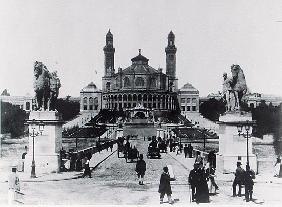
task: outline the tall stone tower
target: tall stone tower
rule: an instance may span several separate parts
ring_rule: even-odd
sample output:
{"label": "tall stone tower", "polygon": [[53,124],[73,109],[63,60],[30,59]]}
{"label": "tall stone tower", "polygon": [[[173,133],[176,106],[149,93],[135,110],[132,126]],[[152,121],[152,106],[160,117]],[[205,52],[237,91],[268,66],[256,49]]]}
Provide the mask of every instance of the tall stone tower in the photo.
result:
{"label": "tall stone tower", "polygon": [[176,53],[177,49],[175,45],[175,36],[173,32],[171,30],[168,36],[168,44],[166,48],[165,47],[166,57],[166,73],[169,77],[168,86],[170,91],[176,91],[178,87],[177,85],[176,70]]}
{"label": "tall stone tower", "polygon": [[109,31],[106,36],[106,44],[103,50],[104,50],[104,53],[105,57],[104,62],[105,76],[111,76],[115,73],[114,66],[114,58],[115,48],[113,46],[113,36],[109,29]]}

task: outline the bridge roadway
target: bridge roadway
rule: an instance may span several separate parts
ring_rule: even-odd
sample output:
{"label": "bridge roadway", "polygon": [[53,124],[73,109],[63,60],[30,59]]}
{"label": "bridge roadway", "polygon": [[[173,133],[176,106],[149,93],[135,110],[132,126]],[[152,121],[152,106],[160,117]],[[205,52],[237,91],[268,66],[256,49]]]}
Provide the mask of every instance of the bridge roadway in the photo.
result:
{"label": "bridge roadway", "polygon": [[[30,205],[40,204],[49,205],[61,204],[68,205],[70,204],[81,205],[87,204],[92,205],[99,205],[103,204],[112,205],[158,205],[159,201],[158,186],[161,173],[164,166],[169,164],[173,166],[177,181],[170,182],[172,183],[173,198],[177,202],[173,205],[185,205],[189,203],[189,189],[187,183],[187,179],[189,170],[177,161],[183,159],[183,154],[175,157],[175,153],[162,154],[162,159],[148,159],[144,156],[147,163],[147,169],[145,177],[145,185],[142,186],[138,185],[138,180],[135,171],[135,163],[126,163],[125,158],[118,158],[116,153],[115,153],[92,172],[92,178],[83,178],[68,180],[37,182],[28,182],[22,183],[21,188],[25,195],[24,203]],[[252,204],[273,204],[278,206],[281,202],[281,184],[260,182],[255,184],[254,191],[254,200]],[[242,197],[231,197],[232,193],[232,181],[222,180],[218,176],[217,181],[220,189],[218,194],[214,196],[210,196],[211,204],[221,204],[244,205],[246,204]],[[134,145],[145,155],[147,151],[148,141],[144,141],[142,137],[140,140],[135,140],[131,142]],[[191,165],[185,165],[188,167]]]}
{"label": "bridge roadway", "polygon": [[147,164],[147,169],[143,186],[139,185],[135,169],[136,163],[126,163],[125,158],[118,158],[117,153],[115,153],[92,172],[92,178],[81,178],[73,180],[69,180],[53,182],[37,183],[28,183],[29,198],[24,204],[96,204],[120,205],[122,204],[139,205],[159,204],[159,197],[158,188],[160,176],[162,172],[162,168],[169,164],[173,166],[177,180],[172,182],[173,198],[179,203],[184,204],[190,201],[188,191],[187,178],[189,171],[186,169],[169,154],[162,153],[162,159],[147,159],[146,155],[149,142],[142,139],[140,139],[131,141],[132,146],[136,146],[139,151],[144,154],[144,157]]}

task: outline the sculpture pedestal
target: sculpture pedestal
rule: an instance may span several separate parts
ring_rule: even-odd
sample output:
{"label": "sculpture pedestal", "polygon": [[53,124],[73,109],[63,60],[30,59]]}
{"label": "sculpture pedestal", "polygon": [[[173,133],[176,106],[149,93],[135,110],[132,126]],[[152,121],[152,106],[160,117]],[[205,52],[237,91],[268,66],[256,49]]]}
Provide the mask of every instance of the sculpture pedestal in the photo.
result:
{"label": "sculpture pedestal", "polygon": [[[244,125],[247,121],[252,121],[251,114],[246,114],[242,115],[238,112],[230,112],[225,114],[219,118],[219,128],[218,132],[219,138],[219,147],[218,166],[218,170],[224,173],[230,173],[236,171],[236,164],[239,160],[243,165],[241,166],[245,168],[247,161],[247,138],[241,134],[239,137],[238,132],[237,125],[240,123]],[[251,168],[255,171],[257,171],[257,160],[255,156],[252,151],[252,138],[251,140],[252,126],[249,131],[248,140],[249,164]],[[243,131],[245,133],[244,128]]]}
{"label": "sculpture pedestal", "polygon": [[[35,169],[36,175],[38,175],[46,173],[59,172],[60,166],[60,162],[59,153],[62,146],[62,126],[63,122],[58,112],[52,111],[32,111],[27,122],[29,125],[29,131],[32,135],[33,131],[31,124],[34,120],[38,124],[41,120],[44,124],[44,129],[42,133],[34,137],[34,147],[33,144],[33,137],[29,135],[29,151],[26,156],[24,165],[26,174],[31,172],[32,157],[33,155],[33,148],[34,150]],[[39,127],[35,125],[35,133],[39,132]]]}

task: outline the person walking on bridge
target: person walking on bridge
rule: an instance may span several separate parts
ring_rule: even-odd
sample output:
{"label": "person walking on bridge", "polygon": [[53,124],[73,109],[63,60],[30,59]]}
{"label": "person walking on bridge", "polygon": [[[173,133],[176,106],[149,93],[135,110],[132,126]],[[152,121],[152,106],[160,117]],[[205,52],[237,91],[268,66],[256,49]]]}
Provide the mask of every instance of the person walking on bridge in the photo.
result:
{"label": "person walking on bridge", "polygon": [[143,154],[140,154],[139,159],[136,164],[136,168],[135,170],[137,174],[139,181],[139,185],[145,185],[143,184],[144,178],[144,177],[146,169],[146,163],[143,159]]}
{"label": "person walking on bridge", "polygon": [[86,161],[84,165],[84,172],[82,176],[83,178],[88,175],[90,179],[92,177],[91,174],[90,166],[89,165],[89,161],[88,157],[84,157],[86,158]]}
{"label": "person walking on bridge", "polygon": [[171,181],[175,179],[170,178],[170,176],[168,171],[168,167],[164,167],[163,170],[163,172],[160,179],[159,189],[158,191],[160,194],[160,204],[164,203],[163,202],[164,195],[166,194],[168,198],[169,204],[171,204],[173,203],[171,197],[172,192],[170,182]]}
{"label": "person walking on bridge", "polygon": [[189,158],[190,158],[194,157],[192,156],[193,152],[193,146],[192,148],[191,143],[189,143],[187,149],[188,154]]}
{"label": "person walking on bridge", "polygon": [[197,170],[198,172],[199,163],[194,163],[194,169],[191,170],[189,174],[188,181],[188,182],[191,187],[192,193],[192,202],[195,202],[196,196],[196,187],[198,180],[198,175]]}

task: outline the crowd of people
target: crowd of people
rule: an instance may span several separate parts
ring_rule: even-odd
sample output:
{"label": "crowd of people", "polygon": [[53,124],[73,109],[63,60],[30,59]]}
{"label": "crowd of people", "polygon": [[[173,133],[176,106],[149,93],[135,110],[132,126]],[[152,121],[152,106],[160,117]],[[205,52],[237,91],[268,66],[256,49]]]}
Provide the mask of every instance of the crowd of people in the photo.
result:
{"label": "crowd of people", "polygon": [[80,171],[84,168],[84,172],[88,173],[89,175],[87,165],[89,165],[89,162],[92,157],[93,154],[98,152],[99,153],[103,150],[111,151],[113,150],[113,146],[116,142],[111,140],[111,141],[104,142],[103,144],[97,141],[95,147],[89,148],[85,150],[76,152],[72,150],[67,151],[62,148],[60,151],[60,170],[61,172],[68,171]]}

